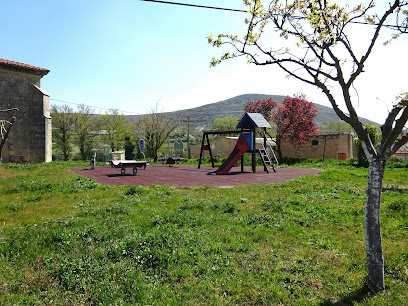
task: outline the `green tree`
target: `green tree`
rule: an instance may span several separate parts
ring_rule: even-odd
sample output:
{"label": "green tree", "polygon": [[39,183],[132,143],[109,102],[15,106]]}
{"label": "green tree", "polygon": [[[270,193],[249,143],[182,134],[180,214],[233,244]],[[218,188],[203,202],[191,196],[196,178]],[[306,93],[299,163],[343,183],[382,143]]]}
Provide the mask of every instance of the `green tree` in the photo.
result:
{"label": "green tree", "polygon": [[53,131],[53,136],[57,145],[61,150],[65,161],[69,159],[71,150],[71,139],[73,134],[73,130],[75,122],[75,115],[72,109],[67,105],[57,106],[53,105],[51,109],[52,124],[54,128]]}
{"label": "green tree", "polygon": [[236,130],[236,127],[239,122],[239,118],[231,117],[227,117],[223,118],[216,118],[213,123],[211,127],[211,130],[216,131],[231,131]]}
{"label": "green tree", "polygon": [[159,112],[158,105],[157,103],[149,112],[148,114],[144,115],[138,123],[136,130],[137,136],[145,141],[146,145],[152,152],[153,158],[155,162],[158,160],[158,152],[161,147],[166,141],[170,136],[173,131],[178,127],[179,121],[169,116]]}
{"label": "green tree", "polygon": [[76,137],[75,141],[79,147],[82,160],[87,160],[90,156],[90,152],[94,143],[95,143],[96,131],[98,128],[98,122],[97,117],[93,114],[94,110],[90,107],[83,104],[78,106],[77,114],[75,112],[74,133]]}
{"label": "green tree", "polygon": [[[247,25],[247,30],[242,37],[229,34],[221,34],[216,38],[210,35],[207,41],[217,48],[226,45],[233,49],[233,53],[227,52],[217,59],[213,58],[211,62],[213,66],[230,59],[244,56],[250,63],[261,66],[270,65],[279,67],[290,76],[320,89],[326,96],[339,118],[352,126],[360,140],[369,165],[365,210],[365,233],[368,279],[368,285],[375,293],[384,289],[384,261],[380,222],[380,210],[383,179],[386,162],[398,149],[408,141],[408,133],[402,131],[408,119],[408,95],[405,94],[398,98],[382,126],[382,135],[379,147],[375,147],[364,124],[360,121],[354,105],[356,102],[353,94],[357,79],[361,77],[370,56],[378,43],[380,35],[386,29],[394,32],[390,39],[395,39],[408,32],[408,0],[391,0],[384,12],[373,14],[374,1],[368,1],[368,5],[358,5],[352,8],[323,0],[275,0],[264,6],[262,0],[245,0],[249,14],[245,21]],[[351,34],[366,46],[355,48],[350,39]],[[356,31],[357,27],[370,27],[372,31]],[[278,34],[271,39],[273,33]],[[267,35],[267,39],[262,39]]]}
{"label": "green tree", "polygon": [[326,124],[321,126],[320,129],[322,133],[327,135],[330,134],[335,134],[350,133],[354,133],[354,131],[350,124],[344,121],[337,120],[331,120]]}
{"label": "green tree", "polygon": [[103,139],[108,143],[110,147],[112,152],[120,148],[124,140],[124,134],[126,129],[125,118],[124,116],[120,114],[118,109],[110,109],[106,114],[101,117],[101,127],[104,133]]}
{"label": "green tree", "polygon": [[123,135],[124,139],[125,159],[129,160],[133,160],[134,158],[135,153],[134,151],[136,147],[135,142],[136,144],[137,140],[134,136],[135,126],[136,125],[132,122],[131,122],[127,124],[126,123]]}

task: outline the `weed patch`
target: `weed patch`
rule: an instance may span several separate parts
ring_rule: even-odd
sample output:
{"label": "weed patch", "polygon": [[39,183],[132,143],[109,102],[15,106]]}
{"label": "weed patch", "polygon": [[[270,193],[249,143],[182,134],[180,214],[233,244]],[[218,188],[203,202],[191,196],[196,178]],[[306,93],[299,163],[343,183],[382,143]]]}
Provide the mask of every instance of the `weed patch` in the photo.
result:
{"label": "weed patch", "polygon": [[15,212],[25,209],[26,205],[23,203],[11,203],[6,206],[6,209],[10,211]]}
{"label": "weed patch", "polygon": [[211,209],[217,211],[224,213],[229,213],[231,214],[237,211],[237,204],[233,202],[230,201],[220,202],[217,201],[216,203],[212,203],[211,205]]}
{"label": "weed patch", "polygon": [[99,187],[99,185],[95,180],[94,178],[88,177],[77,177],[72,181],[68,190],[71,192],[77,192],[85,190],[93,189]]}
{"label": "weed patch", "polygon": [[144,195],[148,193],[148,190],[146,188],[138,186],[129,186],[131,187],[127,187],[125,191],[123,193],[124,196],[131,196],[140,195]]}
{"label": "weed patch", "polygon": [[393,211],[391,212],[396,212],[403,213],[408,211],[408,201],[406,200],[399,200],[388,204],[387,206],[388,210]]}

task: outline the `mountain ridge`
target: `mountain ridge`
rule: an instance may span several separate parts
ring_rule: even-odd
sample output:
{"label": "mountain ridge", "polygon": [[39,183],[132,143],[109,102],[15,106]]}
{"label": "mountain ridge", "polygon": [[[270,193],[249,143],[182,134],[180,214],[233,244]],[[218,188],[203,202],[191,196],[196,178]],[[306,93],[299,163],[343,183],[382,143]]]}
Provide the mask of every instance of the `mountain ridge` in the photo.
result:
{"label": "mountain ridge", "polygon": [[[169,112],[165,112],[165,114],[173,116],[179,119],[182,126],[187,126],[187,115],[190,119],[190,129],[199,131],[209,129],[211,128],[212,124],[216,118],[235,117],[240,118],[244,112],[244,104],[249,100],[255,100],[271,98],[280,105],[287,96],[279,95],[253,94],[243,94],[224,100],[207,104],[193,108],[180,110]],[[318,109],[318,113],[315,120],[316,124],[320,126],[326,124],[330,121],[341,121],[332,108],[315,103]],[[369,122],[379,127],[379,124],[365,118],[359,118],[364,122]],[[131,120],[137,120],[137,118],[128,118]],[[125,116],[128,117],[141,117],[139,116]]]}

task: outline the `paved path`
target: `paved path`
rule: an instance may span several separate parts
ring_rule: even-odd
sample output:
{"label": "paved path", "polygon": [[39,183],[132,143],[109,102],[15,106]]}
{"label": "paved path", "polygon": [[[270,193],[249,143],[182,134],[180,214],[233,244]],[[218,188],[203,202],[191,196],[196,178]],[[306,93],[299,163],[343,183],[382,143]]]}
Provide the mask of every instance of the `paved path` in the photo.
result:
{"label": "paved path", "polygon": [[130,174],[120,175],[120,169],[111,168],[110,166],[99,166],[92,170],[90,167],[82,168],[70,168],[70,170],[83,176],[94,177],[97,182],[107,185],[135,185],[148,186],[155,184],[174,186],[187,186],[191,187],[208,186],[230,187],[240,185],[258,185],[274,183],[290,180],[303,176],[317,175],[321,170],[310,168],[277,168],[275,172],[267,173],[263,171],[263,167],[258,167],[256,173],[250,172],[250,167],[244,167],[247,172],[241,173],[239,167],[234,167],[228,175],[207,175],[218,168],[202,167],[199,170],[196,166],[174,165],[172,168],[167,165],[148,165],[146,169],[138,169],[136,177],[132,175],[132,169],[125,169]]}

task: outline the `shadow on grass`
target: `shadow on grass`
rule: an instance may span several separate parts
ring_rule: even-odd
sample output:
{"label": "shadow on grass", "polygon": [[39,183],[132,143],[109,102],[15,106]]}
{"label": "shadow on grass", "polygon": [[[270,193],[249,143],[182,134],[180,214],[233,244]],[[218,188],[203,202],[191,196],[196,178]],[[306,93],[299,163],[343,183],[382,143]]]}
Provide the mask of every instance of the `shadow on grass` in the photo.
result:
{"label": "shadow on grass", "polygon": [[323,302],[318,305],[354,305],[356,301],[357,302],[362,302],[367,298],[371,297],[374,293],[365,285],[362,286],[362,287],[356,290],[345,296],[340,300],[327,299]]}

